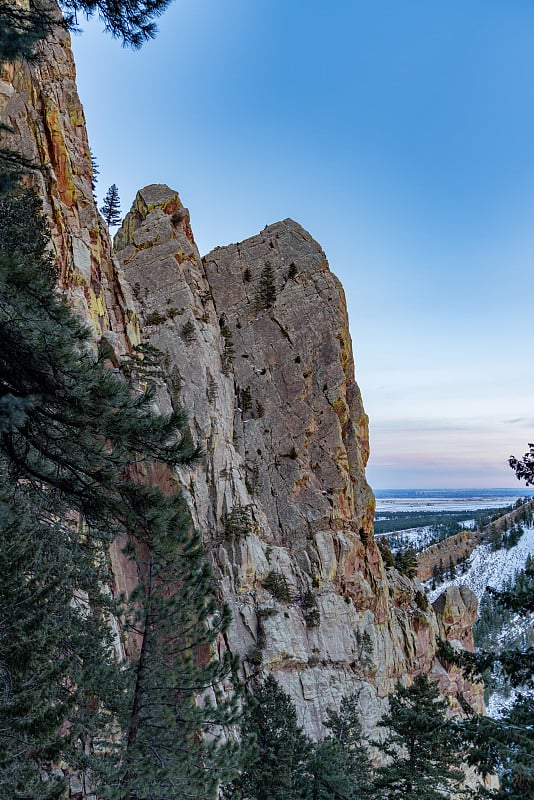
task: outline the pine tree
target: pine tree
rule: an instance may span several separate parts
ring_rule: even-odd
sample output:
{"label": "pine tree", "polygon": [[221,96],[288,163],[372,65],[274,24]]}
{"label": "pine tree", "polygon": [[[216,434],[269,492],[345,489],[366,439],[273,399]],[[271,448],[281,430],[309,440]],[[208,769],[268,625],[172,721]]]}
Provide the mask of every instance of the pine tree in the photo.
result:
{"label": "pine tree", "polygon": [[[59,3],[61,12],[44,0],[30,0],[27,6],[7,0],[0,0],[0,68],[4,63],[22,59],[31,62],[39,59],[38,45],[43,42],[49,34],[60,28],[76,30],[78,21],[77,16],[81,11],[88,19],[95,15],[104,22],[104,30],[122,41],[123,45],[138,49],[148,40],[154,37],[157,29],[153,20],[164,12],[171,0],[120,0],[114,3],[107,0],[65,0]],[[3,146],[0,140],[0,189],[12,188],[21,175],[41,169],[42,165],[29,160],[19,151]],[[0,122],[0,135],[9,129]]]}
{"label": "pine tree", "polygon": [[312,751],[312,744],[297,724],[296,711],[291,699],[279,686],[273,676],[269,675],[255,690],[254,695],[247,698],[242,726],[246,765],[239,778],[234,783],[230,796],[248,798],[252,800],[303,800],[308,797],[310,774],[309,768]]}
{"label": "pine tree", "polygon": [[276,299],[276,292],[275,275],[271,263],[267,261],[260,275],[259,287],[259,291],[257,299],[257,304],[260,309],[266,310],[272,307]]}
{"label": "pine tree", "polygon": [[362,735],[358,712],[358,699],[356,693],[343,698],[338,712],[328,711],[325,725],[330,733],[324,740],[315,745],[310,768],[313,778],[311,785],[311,800],[360,800],[372,796],[371,779],[371,763],[367,752],[361,741]]}
{"label": "pine tree", "polygon": [[[462,666],[467,677],[479,679],[489,670],[497,666],[506,680],[519,691],[512,706],[496,719],[473,715],[464,722],[460,729],[468,752],[468,759],[483,775],[497,773],[501,784],[499,790],[483,792],[485,796],[500,800],[526,800],[534,796],[534,711],[532,700],[532,690],[534,686],[534,647],[525,645],[500,652],[456,653],[442,643],[443,654],[453,663]],[[505,609],[528,615],[534,611],[534,564],[530,559],[518,576],[513,587],[507,587],[502,591],[491,591],[492,599]],[[529,444],[529,450],[520,460],[512,456],[508,461],[519,479],[526,481],[527,486],[534,484],[534,444]]]}
{"label": "pine tree", "polygon": [[[110,723],[117,713],[124,687],[122,675],[115,661],[110,631],[104,619],[115,609],[110,595],[102,589],[107,575],[107,563],[102,543],[90,540],[73,520],[62,522],[44,515],[40,499],[26,485],[11,486],[0,468],[1,486],[0,497],[0,609],[0,799],[9,800],[16,798],[54,798],[64,795],[63,779],[50,769],[50,761],[67,761],[73,767],[85,769],[91,766],[90,750],[93,736],[111,736]],[[65,511],[56,505],[56,512]]]}
{"label": "pine tree", "polygon": [[121,223],[120,201],[117,187],[114,183],[108,190],[104,199],[103,204],[100,210],[108,226],[115,226]]}
{"label": "pine tree", "polygon": [[35,60],[35,48],[38,42],[45,38],[60,22],[58,15],[53,13],[43,2],[33,2],[26,7],[2,0],[0,4],[0,64],[22,58],[29,60]]}
{"label": "pine tree", "polygon": [[157,29],[153,20],[164,12],[171,0],[133,0],[111,3],[107,0],[63,0],[60,4],[63,17],[45,2],[38,0],[32,0],[28,8],[1,0],[0,5],[0,63],[21,58],[31,60],[36,58],[35,48],[55,27],[77,28],[77,14],[82,12],[88,19],[95,15],[104,22],[104,30],[122,41],[123,45],[138,49],[142,44],[155,36]]}
{"label": "pine tree", "polygon": [[374,743],[390,761],[377,769],[374,781],[374,789],[378,796],[390,800],[448,800],[452,795],[457,796],[464,777],[463,771],[456,766],[458,759],[454,730],[447,723],[445,717],[447,702],[441,698],[436,684],[430,682],[426,675],[419,675],[408,689],[397,683],[396,692],[389,696],[389,710],[378,724],[386,730],[384,741]]}
{"label": "pine tree", "polygon": [[99,171],[98,164],[92,150],[90,151],[91,171],[91,186],[93,194],[93,198],[96,205],[96,199],[95,192],[96,186],[98,179]]}
{"label": "pine tree", "polygon": [[239,749],[233,740],[223,736],[237,720],[237,694],[229,699],[222,696],[220,686],[230,676],[235,682],[236,664],[228,652],[221,660],[214,659],[212,651],[215,641],[228,628],[229,611],[216,600],[212,575],[204,554],[199,536],[192,530],[190,515],[184,502],[178,495],[167,497],[156,487],[151,487],[147,514],[141,508],[135,534],[135,557],[140,571],[140,583],[132,600],[128,627],[143,636],[139,657],[130,667],[131,690],[127,712],[123,721],[125,748],[122,766],[112,784],[111,797],[124,800],[163,800],[168,797],[200,800],[215,798],[219,784],[231,781],[238,763]]}
{"label": "pine tree", "polygon": [[398,570],[406,575],[410,578],[416,577],[417,573],[417,556],[414,547],[410,546],[405,549],[402,549],[397,552],[395,556],[395,565]]}
{"label": "pine tree", "polygon": [[[497,665],[501,675],[511,686],[520,689],[512,706],[496,719],[472,714],[462,725],[460,729],[468,755],[468,760],[482,775],[497,774],[500,781],[499,790],[483,792],[485,796],[500,800],[527,800],[534,795],[534,765],[532,757],[534,750],[534,711],[531,692],[534,686],[534,647],[525,645],[523,647],[497,652],[462,653],[460,657],[449,653],[450,661],[464,667],[465,673],[468,677],[480,678]],[[516,578],[515,585],[500,592],[491,592],[492,602],[502,606],[505,614],[507,609],[516,612],[531,613],[534,593],[534,566],[531,558]]]}

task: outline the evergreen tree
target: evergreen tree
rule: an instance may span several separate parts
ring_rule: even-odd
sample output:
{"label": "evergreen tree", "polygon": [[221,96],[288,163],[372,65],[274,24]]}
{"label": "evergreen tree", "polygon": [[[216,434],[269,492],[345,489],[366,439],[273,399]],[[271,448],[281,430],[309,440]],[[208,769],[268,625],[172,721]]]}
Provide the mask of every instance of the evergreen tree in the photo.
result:
{"label": "evergreen tree", "polygon": [[223,735],[237,720],[236,696],[225,700],[219,688],[224,680],[235,675],[237,665],[228,653],[220,661],[213,658],[213,644],[229,623],[229,612],[216,601],[211,573],[198,535],[191,528],[191,519],[185,503],[176,495],[168,497],[153,486],[148,507],[140,510],[135,536],[137,541],[136,558],[140,573],[140,583],[131,601],[129,628],[143,635],[140,655],[130,668],[131,690],[127,712],[123,722],[125,734],[125,751],[122,765],[107,795],[122,800],[165,800],[169,797],[202,799],[215,797],[220,783],[227,783],[234,775],[239,753],[236,743]]}
{"label": "evergreen tree", "polygon": [[410,546],[405,549],[402,549],[397,552],[395,556],[395,565],[397,569],[408,577],[413,578],[417,576],[417,556],[414,547]]}
{"label": "evergreen tree", "polygon": [[[526,800],[534,795],[534,765],[532,755],[534,751],[534,710],[532,702],[532,690],[534,686],[534,648],[526,645],[499,652],[462,653],[461,658],[449,653],[449,659],[463,667],[467,676],[478,678],[497,666],[502,676],[514,687],[521,689],[511,707],[496,719],[473,715],[462,724],[461,730],[468,753],[468,760],[484,775],[497,773],[501,785],[497,791],[480,791],[486,796],[501,800]],[[504,609],[517,612],[532,613],[534,589],[534,563],[528,559],[524,570],[520,571],[513,587],[500,592],[491,592],[492,602],[500,603]]]}
{"label": "evergreen tree", "polygon": [[352,780],[350,759],[343,745],[334,739],[327,738],[314,745],[309,763],[311,777],[309,785],[309,800],[357,800],[362,796],[357,790]]}
{"label": "evergreen tree", "polygon": [[357,694],[353,694],[343,698],[338,712],[328,711],[325,725],[330,734],[322,741],[316,744],[311,762],[311,772],[313,776],[311,796],[313,800],[359,800],[372,796],[371,779],[371,763],[367,752],[361,741],[362,735],[358,712]]}
{"label": "evergreen tree", "polygon": [[123,45],[137,49],[145,42],[154,37],[157,30],[153,20],[162,14],[169,4],[171,0],[134,0],[115,2],[108,0],[64,0],[59,4],[64,16],[59,15],[49,4],[40,0],[31,0],[27,8],[11,3],[6,0],[0,0],[0,63],[20,58],[32,60],[36,58],[36,45],[58,26],[76,29],[77,23],[77,14],[81,12],[88,19],[95,15],[104,23],[104,29],[114,37],[121,39]]}
{"label": "evergreen tree", "polygon": [[276,299],[276,292],[275,275],[271,263],[267,261],[260,275],[259,287],[259,291],[257,299],[257,304],[260,309],[266,310],[272,307]]}
{"label": "evergreen tree", "polygon": [[104,199],[103,204],[100,210],[108,226],[115,226],[121,223],[120,201],[117,187],[114,183],[108,190]]}
{"label": "evergreen tree", "polygon": [[248,798],[252,800],[302,800],[308,797],[310,778],[309,764],[312,751],[311,743],[298,726],[295,708],[290,698],[279,686],[270,674],[258,687],[253,696],[247,698],[242,725],[246,764],[239,779],[234,782],[232,797]]}
{"label": "evergreen tree", "polygon": [[[520,689],[512,706],[496,719],[473,715],[462,724],[461,730],[468,753],[469,760],[483,775],[497,773],[501,783],[500,788],[494,792],[481,790],[481,794],[500,800],[526,800],[534,797],[534,710],[532,702],[532,690],[534,686],[534,648],[524,643],[519,647],[499,652],[456,653],[446,645],[441,645],[445,655],[451,662],[463,667],[465,676],[480,679],[485,672],[496,666],[512,686]],[[508,587],[501,591],[490,590],[493,599],[505,609],[520,613],[529,614],[534,611],[534,566],[531,558],[517,577],[513,587]],[[518,479],[526,481],[527,486],[534,484],[534,444],[529,444],[529,450],[520,460],[513,456],[508,460]]]}
{"label": "evergreen tree", "polygon": [[38,1],[30,3],[27,7],[2,0],[0,4],[0,64],[22,58],[32,61],[36,60],[35,49],[37,43],[46,37],[58,24],[62,24],[58,16],[44,3]]}
{"label": "evergreen tree", "polygon": [[[103,543],[88,538],[83,529],[72,520],[64,522],[45,516],[39,497],[25,484],[9,485],[4,471],[0,469],[1,488],[0,493],[0,657],[0,798],[4,800],[64,797],[63,780],[50,770],[50,762],[68,761],[71,766],[83,769],[90,767],[93,736],[111,737],[111,722],[118,713],[124,686],[122,676],[114,658],[110,631],[105,621],[107,615],[115,610],[110,595],[102,589],[108,572]],[[56,513],[66,511],[56,505]]]}
{"label": "evergreen tree", "polygon": [[[123,45],[138,49],[146,41],[154,37],[157,29],[153,20],[164,12],[171,0],[102,0],[65,0],[59,3],[62,13],[58,12],[53,5],[43,0],[30,0],[27,6],[8,0],[0,0],[0,68],[4,63],[22,59],[30,62],[39,60],[38,45],[57,28],[76,30],[78,13],[82,13],[88,19],[95,15],[104,22],[104,30],[122,41]],[[29,160],[19,151],[3,146],[0,139],[0,189],[12,188],[22,174],[41,169],[42,165]],[[0,122],[0,135],[10,129]]]}
{"label": "evergreen tree", "polygon": [[133,393],[121,376],[107,369],[93,351],[90,334],[55,293],[55,268],[49,254],[47,228],[39,209],[41,203],[32,191],[20,190],[17,194],[0,197],[0,451],[12,480],[23,479],[43,494],[43,502],[54,493],[68,497],[70,507],[80,512],[91,525],[105,524],[126,531],[130,516],[138,514],[134,506],[143,490],[139,483],[130,477],[131,471],[156,460],[171,465],[195,462],[199,454],[185,428],[185,415],[180,409],[169,415],[157,415],[152,411],[153,385],[144,392]]}
{"label": "evergreen tree", "polygon": [[90,151],[91,169],[91,186],[93,194],[93,198],[96,205],[96,197],[95,192],[96,186],[98,179],[99,171],[98,164],[92,150]]}
{"label": "evergreen tree", "polygon": [[378,796],[390,800],[444,800],[459,794],[464,772],[456,766],[458,759],[454,731],[447,723],[445,717],[447,702],[441,698],[436,684],[429,681],[427,675],[419,675],[411,686],[406,688],[398,684],[395,693],[389,696],[389,711],[378,724],[387,730],[384,741],[374,743],[390,761],[377,769],[374,781],[374,789]]}

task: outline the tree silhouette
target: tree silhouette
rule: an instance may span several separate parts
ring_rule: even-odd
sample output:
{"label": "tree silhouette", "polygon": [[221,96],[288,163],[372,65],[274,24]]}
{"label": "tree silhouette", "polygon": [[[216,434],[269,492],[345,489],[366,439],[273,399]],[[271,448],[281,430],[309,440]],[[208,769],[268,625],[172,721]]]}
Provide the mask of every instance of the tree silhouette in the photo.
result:
{"label": "tree silhouette", "polygon": [[104,199],[103,204],[100,210],[108,226],[115,226],[121,223],[120,199],[117,186],[113,183],[108,190]]}

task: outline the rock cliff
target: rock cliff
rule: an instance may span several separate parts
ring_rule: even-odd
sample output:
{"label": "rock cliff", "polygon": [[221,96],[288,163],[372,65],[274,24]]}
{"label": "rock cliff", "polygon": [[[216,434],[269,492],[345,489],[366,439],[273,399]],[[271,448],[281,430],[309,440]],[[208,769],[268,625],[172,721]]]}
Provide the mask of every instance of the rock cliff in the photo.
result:
{"label": "rock cliff", "polygon": [[[34,181],[44,201],[61,270],[61,285],[80,314],[91,324],[96,338],[106,337],[114,363],[143,338],[162,352],[162,376],[158,397],[162,409],[178,401],[188,410],[191,432],[206,454],[197,470],[180,475],[196,526],[201,530],[221,591],[233,610],[233,624],[223,647],[240,654],[247,681],[263,669],[271,670],[296,703],[300,720],[311,734],[320,735],[326,707],[338,705],[343,694],[358,691],[364,730],[371,731],[396,680],[408,681],[419,672],[432,672],[453,706],[467,687],[436,658],[438,634],[470,643],[467,628],[473,619],[472,601],[463,597],[431,608],[420,584],[385,566],[373,537],[374,498],[364,476],[369,449],[367,421],[356,380],[343,289],[330,270],[322,249],[299,224],[289,219],[273,224],[244,242],[218,248],[201,259],[194,240],[188,212],[175,191],[161,184],[142,188],[115,239],[115,256],[92,196],[90,155],[67,34],[59,33],[44,46],[42,62],[31,67],[5,68],[0,85],[0,115],[13,130],[12,145],[48,166]],[[116,547],[112,555],[114,578],[121,590],[136,583],[131,565]],[[470,688],[473,701],[480,708],[481,696]],[[451,624],[442,618],[444,611],[456,616]]]}
{"label": "rock cliff", "polygon": [[338,704],[343,694],[358,691],[368,725],[381,713],[382,701],[397,680],[433,670],[446,692],[457,690],[458,677],[452,678],[435,658],[439,623],[419,584],[384,566],[372,534],[374,500],[363,471],[369,454],[367,420],[354,376],[354,366],[343,291],[317,242],[293,220],[283,220],[242,243],[217,248],[201,259],[194,242],[188,213],[174,190],[160,184],[142,188],[114,241],[117,258],[136,299],[136,309],[144,337],[163,354],[168,397],[176,398],[188,410],[191,432],[207,453],[201,467],[183,479],[193,516],[205,539],[223,594],[232,607],[234,622],[226,644],[242,657],[246,677],[269,668],[297,703],[302,723],[317,736],[327,707]]}

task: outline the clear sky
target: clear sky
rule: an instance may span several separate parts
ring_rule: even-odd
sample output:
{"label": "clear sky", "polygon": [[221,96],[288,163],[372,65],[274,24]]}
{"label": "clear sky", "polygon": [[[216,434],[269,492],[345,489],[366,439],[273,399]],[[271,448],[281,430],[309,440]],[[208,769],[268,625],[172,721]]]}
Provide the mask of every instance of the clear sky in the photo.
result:
{"label": "clear sky", "polygon": [[289,216],[301,223],[321,244],[346,291],[356,364],[356,375],[370,420],[372,454],[367,475],[373,488],[521,487],[506,463],[509,454],[521,455],[534,437],[534,372],[532,368],[534,269],[534,5],[531,0],[306,0],[176,0],[160,20],[158,37],[138,52],[124,50],[92,22],[74,40],[80,95],[86,111],[91,146],[100,168],[99,195],[116,182],[126,213],[139,187],[161,181],[178,190],[189,211],[200,252],[254,235],[267,224]]}

